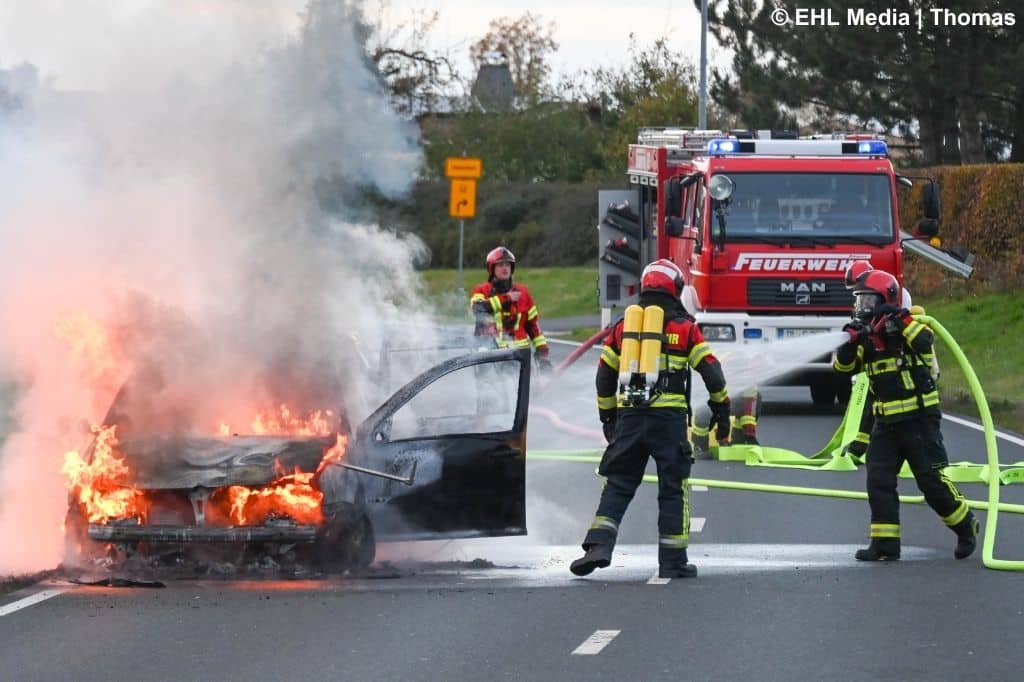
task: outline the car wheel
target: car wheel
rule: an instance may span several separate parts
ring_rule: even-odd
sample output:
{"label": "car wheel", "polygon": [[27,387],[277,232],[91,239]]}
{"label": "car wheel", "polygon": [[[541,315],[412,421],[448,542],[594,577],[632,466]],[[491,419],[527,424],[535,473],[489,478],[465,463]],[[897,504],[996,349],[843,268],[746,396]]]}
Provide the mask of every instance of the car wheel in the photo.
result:
{"label": "car wheel", "polygon": [[326,519],[317,540],[317,553],[318,561],[322,569],[328,572],[342,572],[347,570],[367,568],[374,561],[376,548],[375,537],[372,525],[365,513],[357,513],[353,505],[340,505],[340,509]]}

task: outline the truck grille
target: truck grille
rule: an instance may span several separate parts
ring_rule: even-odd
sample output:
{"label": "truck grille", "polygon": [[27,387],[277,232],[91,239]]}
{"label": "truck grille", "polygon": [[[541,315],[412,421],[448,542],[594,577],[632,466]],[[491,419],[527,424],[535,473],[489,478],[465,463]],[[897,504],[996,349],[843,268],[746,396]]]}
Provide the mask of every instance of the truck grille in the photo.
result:
{"label": "truck grille", "polygon": [[786,308],[800,308],[806,306],[824,306],[838,308],[849,308],[853,302],[852,294],[846,289],[842,280],[750,279],[747,286],[748,303],[752,306],[768,306]]}

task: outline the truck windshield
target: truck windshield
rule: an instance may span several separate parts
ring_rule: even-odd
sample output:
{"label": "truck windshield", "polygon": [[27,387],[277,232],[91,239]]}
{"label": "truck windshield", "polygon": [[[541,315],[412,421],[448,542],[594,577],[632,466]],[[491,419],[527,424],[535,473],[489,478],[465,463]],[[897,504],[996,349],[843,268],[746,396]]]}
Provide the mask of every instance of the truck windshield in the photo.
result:
{"label": "truck windshield", "polygon": [[726,238],[730,241],[805,241],[809,239],[840,242],[844,240],[884,244],[894,238],[890,179],[884,174],[768,173],[728,173],[736,185],[726,211]]}

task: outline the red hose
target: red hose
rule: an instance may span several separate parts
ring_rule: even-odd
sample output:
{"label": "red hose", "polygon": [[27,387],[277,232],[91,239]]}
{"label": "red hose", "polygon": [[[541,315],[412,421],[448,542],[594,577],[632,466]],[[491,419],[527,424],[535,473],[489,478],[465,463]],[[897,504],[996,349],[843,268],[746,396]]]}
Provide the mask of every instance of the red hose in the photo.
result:
{"label": "red hose", "polygon": [[613,322],[590,337],[564,359],[554,370],[553,375],[556,377],[573,364],[581,356],[592,347],[601,341],[610,333],[613,328],[615,323]]}

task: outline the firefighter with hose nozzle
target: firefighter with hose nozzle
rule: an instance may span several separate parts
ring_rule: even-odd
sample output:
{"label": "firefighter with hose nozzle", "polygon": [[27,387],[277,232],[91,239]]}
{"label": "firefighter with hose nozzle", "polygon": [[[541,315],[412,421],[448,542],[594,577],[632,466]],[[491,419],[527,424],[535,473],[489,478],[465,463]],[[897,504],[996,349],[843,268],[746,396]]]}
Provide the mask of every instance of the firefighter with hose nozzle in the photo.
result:
{"label": "firefighter with hose nozzle", "polygon": [[630,306],[606,337],[596,376],[597,402],[604,433],[609,441],[598,470],[606,480],[595,517],[582,543],[585,555],[571,563],[570,570],[581,577],[610,564],[620,522],[643,477],[649,455],[654,457],[658,472],[659,575],[664,578],[696,577],[697,568],[688,562],[689,512],[688,482],[693,454],[687,439],[691,369],[699,371],[709,393],[713,425],[720,440],[729,440],[729,402],[723,370],[697,326],[682,304],[683,272],[670,260],[660,259],[647,266],[642,273],[639,305]]}
{"label": "firefighter with hose nozzle", "polygon": [[854,319],[843,328],[850,337],[837,350],[833,368],[842,373],[866,372],[873,398],[872,411],[875,419],[867,449],[867,490],[871,515],[869,547],[856,551],[855,558],[862,561],[898,560],[900,556],[900,531],[897,477],[903,462],[907,462],[927,503],[956,535],[955,559],[967,558],[975,549],[979,525],[961,493],[944,472],[949,463],[940,428],[941,416],[938,392],[933,375],[932,331],[925,325],[913,319],[908,309],[901,306],[901,287],[894,276],[881,270],[871,270],[862,275],[854,287]]}

